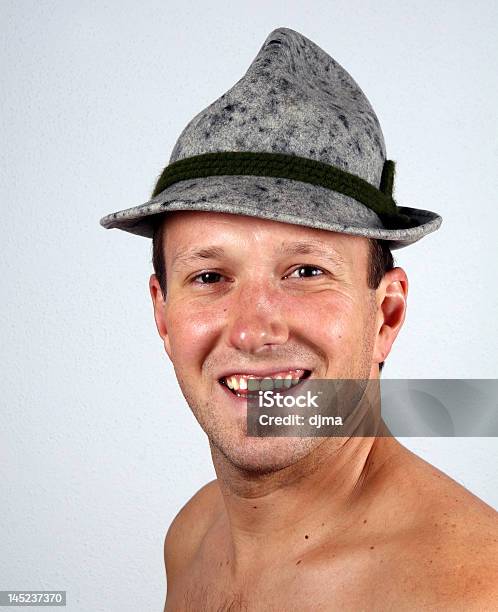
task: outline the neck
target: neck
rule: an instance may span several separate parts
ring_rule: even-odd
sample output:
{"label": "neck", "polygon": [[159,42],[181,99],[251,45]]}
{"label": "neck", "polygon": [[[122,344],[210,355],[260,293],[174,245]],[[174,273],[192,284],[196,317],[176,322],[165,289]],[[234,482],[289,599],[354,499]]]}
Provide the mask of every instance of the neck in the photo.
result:
{"label": "neck", "polygon": [[275,472],[262,474],[244,471],[234,465],[212,444],[211,452],[228,518],[229,553],[234,571],[243,573],[264,558],[268,562],[286,555],[295,557],[320,544],[320,538],[343,537],[345,533],[353,533],[359,522],[363,522],[366,510],[370,503],[373,484],[380,468],[400,445],[390,436],[382,421],[378,437],[327,438],[309,454],[299,461]]}

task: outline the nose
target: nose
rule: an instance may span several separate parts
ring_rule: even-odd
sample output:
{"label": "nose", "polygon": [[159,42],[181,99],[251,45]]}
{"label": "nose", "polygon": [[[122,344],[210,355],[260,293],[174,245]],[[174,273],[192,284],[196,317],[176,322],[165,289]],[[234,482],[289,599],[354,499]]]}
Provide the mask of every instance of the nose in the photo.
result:
{"label": "nose", "polygon": [[230,305],[231,312],[227,329],[228,342],[235,349],[249,353],[256,353],[270,349],[275,345],[283,344],[288,341],[289,331],[285,319],[281,302],[277,289],[273,288],[265,281],[259,282],[253,281],[238,289]]}

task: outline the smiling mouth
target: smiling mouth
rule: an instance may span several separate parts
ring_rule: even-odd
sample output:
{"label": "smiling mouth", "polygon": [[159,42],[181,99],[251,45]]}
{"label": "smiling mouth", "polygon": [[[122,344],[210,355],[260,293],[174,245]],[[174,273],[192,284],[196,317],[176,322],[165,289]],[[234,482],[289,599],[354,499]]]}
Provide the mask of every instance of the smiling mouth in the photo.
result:
{"label": "smiling mouth", "polygon": [[303,369],[296,369],[279,372],[271,376],[258,376],[251,374],[237,374],[226,377],[222,377],[218,381],[221,385],[226,387],[233,395],[246,398],[252,396],[253,392],[257,394],[260,390],[288,389],[298,385],[311,375],[311,370]]}

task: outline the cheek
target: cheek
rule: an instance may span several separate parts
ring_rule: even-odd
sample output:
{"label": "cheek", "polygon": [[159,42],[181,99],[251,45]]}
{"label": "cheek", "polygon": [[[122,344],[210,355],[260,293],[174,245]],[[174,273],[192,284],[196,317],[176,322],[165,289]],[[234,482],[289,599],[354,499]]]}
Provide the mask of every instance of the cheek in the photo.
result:
{"label": "cheek", "polygon": [[337,345],[341,343],[350,343],[361,332],[363,321],[363,311],[360,299],[338,292],[330,292],[326,295],[322,294],[317,295],[311,300],[299,300],[294,303],[292,310],[287,311],[296,325],[296,329],[302,330],[303,336],[319,345]]}
{"label": "cheek", "polygon": [[209,352],[212,347],[219,330],[223,325],[218,311],[211,308],[201,307],[197,304],[192,304],[179,301],[168,304],[166,308],[166,322],[172,354],[175,363],[181,367],[196,367]]}

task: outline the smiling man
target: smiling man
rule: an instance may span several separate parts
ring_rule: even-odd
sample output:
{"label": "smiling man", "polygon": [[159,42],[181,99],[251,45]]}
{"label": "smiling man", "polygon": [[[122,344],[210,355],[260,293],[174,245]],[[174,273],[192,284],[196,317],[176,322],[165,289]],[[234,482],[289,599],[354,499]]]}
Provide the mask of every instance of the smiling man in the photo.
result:
{"label": "smiling man", "polygon": [[375,380],[405,319],[408,284],[405,272],[392,264],[390,249],[405,247],[440,227],[441,217],[431,211],[397,206],[392,196],[395,163],[386,159],[383,135],[372,107],[352,77],[316,44],[294,30],[280,28],[271,32],[243,78],[190,122],[183,131],[148,203],[106,216],[100,223],[152,238],[154,272],[149,281],[156,325],[186,401],[208,438],[217,479],[203,487],[178,513],[165,538],[165,560],[168,583],[166,610],[496,610],[497,531],[496,512],[465,489],[396,442],[379,417],[371,434],[358,436],[362,423],[346,436],[260,437],[247,435],[247,393],[250,386],[268,378],[271,385],[288,389],[318,380]]}
{"label": "smiling man", "polygon": [[207,212],[176,212],[169,215],[164,227],[162,256],[166,264],[167,288],[153,275],[150,282],[157,326],[175,370],[183,393],[214,448],[239,468],[268,472],[280,469],[308,455],[311,449],[324,441],[319,438],[256,438],[245,435],[247,379],[271,377],[296,381],[307,376],[318,379],[365,379],[378,376],[378,363],[384,359],[404,318],[406,293],[406,276],[399,267],[387,272],[377,293],[368,287],[369,241],[365,238],[239,215]]}

